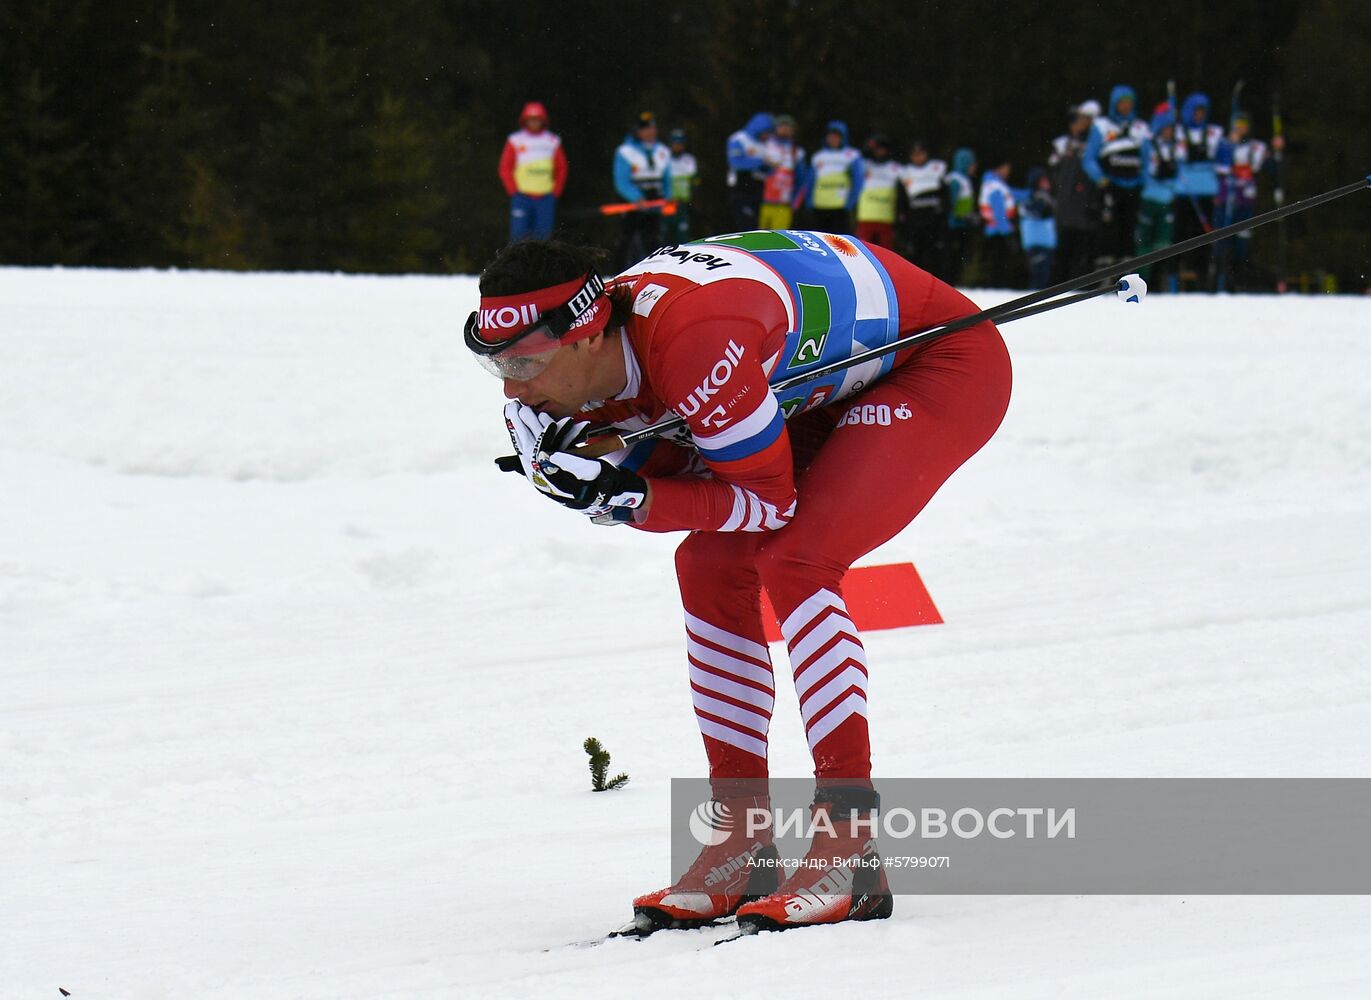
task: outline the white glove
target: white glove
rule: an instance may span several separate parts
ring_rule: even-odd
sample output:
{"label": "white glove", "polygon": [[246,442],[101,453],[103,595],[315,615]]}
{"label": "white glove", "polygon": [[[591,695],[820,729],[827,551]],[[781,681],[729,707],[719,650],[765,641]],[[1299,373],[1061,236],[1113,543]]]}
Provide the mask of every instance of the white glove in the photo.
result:
{"label": "white glove", "polygon": [[570,498],[569,494],[557,488],[542,474],[537,465],[538,459],[574,447],[583,437],[590,424],[586,421],[578,421],[573,417],[565,417],[558,420],[518,401],[507,403],[504,409],[505,422],[521,468],[528,481],[540,492],[560,502]]}

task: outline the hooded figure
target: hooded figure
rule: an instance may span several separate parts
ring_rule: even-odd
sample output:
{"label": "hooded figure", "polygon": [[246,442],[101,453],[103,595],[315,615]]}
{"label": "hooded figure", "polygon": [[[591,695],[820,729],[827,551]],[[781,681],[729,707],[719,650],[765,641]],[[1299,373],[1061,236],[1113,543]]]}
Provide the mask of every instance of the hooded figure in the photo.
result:
{"label": "hooded figure", "polygon": [[974,179],[976,171],[976,159],[973,150],[964,147],[955,150],[952,161],[952,170],[948,177],[951,204],[949,225],[954,229],[970,229],[976,225],[977,213]]}
{"label": "hooded figure", "polygon": [[764,141],[774,130],[774,120],[768,112],[757,112],[744,127],[731,135],[727,141],[726,152],[729,170],[727,178],[734,229],[740,231],[756,229],[764,181],[771,168],[765,157]]}
{"label": "hooded figure", "polygon": [[1170,206],[1174,198],[1175,181],[1178,170],[1178,160],[1184,157],[1184,149],[1176,144],[1173,130],[1176,124],[1176,115],[1168,108],[1153,115],[1151,122],[1151,137],[1145,145],[1145,178],[1143,194],[1144,200]]}
{"label": "hooded figure", "polygon": [[520,129],[507,137],[498,168],[500,179],[511,201],[510,224],[510,241],[529,235],[539,238],[550,237],[555,221],[555,206],[566,184],[567,165],[559,137],[548,129],[548,113],[542,102],[527,102],[520,113]]}
{"label": "hooded figure", "polygon": [[1108,113],[1095,119],[1081,164],[1094,183],[1102,187],[1112,185],[1129,189],[1139,189],[1142,184],[1142,146],[1149,134],[1148,126],[1135,115],[1136,95],[1132,88],[1125,85],[1118,85],[1111,90]]}
{"label": "hooded figure", "polygon": [[[810,157],[810,203],[815,212],[818,228],[839,231],[849,228],[848,216],[856,206],[862,189],[862,158],[859,152],[849,145],[847,124],[840,120],[833,120],[826,125],[824,145]],[[838,138],[836,143],[829,141],[833,137]]]}
{"label": "hooded figure", "polygon": [[1144,149],[1150,134],[1147,124],[1135,115],[1136,94],[1130,87],[1119,85],[1112,89],[1107,114],[1095,119],[1082,160],[1082,168],[1101,193],[1103,230],[1100,251],[1111,258],[1122,259],[1132,256],[1144,177]]}
{"label": "hooded figure", "polygon": [[[1151,138],[1144,144],[1144,186],[1137,218],[1135,252],[1142,255],[1173,243],[1176,214],[1173,204],[1178,162],[1184,157],[1184,146],[1177,143],[1174,133],[1176,116],[1169,105],[1151,117]],[[1178,287],[1174,262],[1166,262],[1140,269],[1142,278],[1173,291]]]}
{"label": "hooded figure", "polygon": [[[1214,163],[1224,137],[1222,127],[1211,121],[1212,111],[1209,96],[1199,91],[1187,96],[1182,106],[1179,128],[1178,143],[1184,150],[1175,189],[1178,195],[1201,200],[1190,211],[1200,211],[1208,220],[1210,207],[1207,200],[1217,195],[1219,185]],[[1203,229],[1186,224],[1178,226],[1178,239],[1196,234]]]}

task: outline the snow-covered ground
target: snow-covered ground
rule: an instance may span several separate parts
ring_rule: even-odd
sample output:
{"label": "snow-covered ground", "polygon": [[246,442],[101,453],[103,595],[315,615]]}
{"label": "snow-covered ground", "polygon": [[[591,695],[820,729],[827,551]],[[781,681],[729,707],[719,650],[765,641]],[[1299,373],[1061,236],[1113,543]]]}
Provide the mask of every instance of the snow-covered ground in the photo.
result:
{"label": "snow-covered ground", "polygon": [[[464,359],[459,328],[476,295],[472,279],[0,270],[0,998],[168,998],[1011,996],[1366,996],[1371,989],[1371,899],[1363,897],[899,897],[892,921],[754,938],[720,950],[691,935],[567,948],[626,919],[632,895],[666,882],[668,779],[703,771],[684,675],[669,538],[592,526],[544,501],[489,463],[505,446],[498,384]],[[1139,309],[1103,299],[1005,327],[1016,365],[1015,399],[1001,433],[874,562],[914,560],[948,623],[869,635],[877,772],[891,776],[1371,776],[1371,302],[1352,299],[1153,297]],[[809,770],[793,696],[783,686],[772,737],[774,773],[799,777]],[[590,794],[581,741],[597,735],[633,781],[614,794]]]}

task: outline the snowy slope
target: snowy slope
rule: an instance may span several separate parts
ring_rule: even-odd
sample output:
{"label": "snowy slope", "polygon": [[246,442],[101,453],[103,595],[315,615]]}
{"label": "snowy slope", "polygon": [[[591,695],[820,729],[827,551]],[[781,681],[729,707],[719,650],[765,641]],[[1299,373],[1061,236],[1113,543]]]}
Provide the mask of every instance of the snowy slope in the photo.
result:
{"label": "snowy slope", "polygon": [[[541,500],[488,464],[504,445],[498,385],[462,356],[459,328],[476,295],[472,279],[0,270],[0,998],[101,998],[713,996],[1361,996],[1371,990],[1371,899],[1349,897],[900,897],[891,922],[768,936],[713,950],[687,934],[585,949],[563,947],[623,921],[632,895],[665,882],[667,780],[703,769],[684,677],[669,538],[593,527]],[[948,624],[869,635],[876,767],[885,776],[1371,776],[1371,302],[1351,299],[1154,297],[1139,309],[1099,300],[1006,327],[1016,367],[1015,398],[1002,432],[874,562],[914,560]],[[794,698],[783,683],[772,736],[775,774],[808,773]],[[589,794],[580,741],[598,735],[634,781],[614,795]]]}

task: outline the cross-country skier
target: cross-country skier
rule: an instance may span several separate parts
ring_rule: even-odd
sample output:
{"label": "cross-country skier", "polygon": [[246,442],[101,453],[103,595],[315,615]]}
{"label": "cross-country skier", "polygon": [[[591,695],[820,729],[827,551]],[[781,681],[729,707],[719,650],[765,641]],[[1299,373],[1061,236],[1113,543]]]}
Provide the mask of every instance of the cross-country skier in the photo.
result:
{"label": "cross-country skier", "polygon": [[[599,278],[600,252],[555,241],[527,241],[504,248],[481,273],[479,309],[467,321],[466,342],[482,364],[504,380],[506,421],[528,483],[543,495],[602,524],[628,524],[645,531],[688,531],[676,554],[693,703],[705,746],[714,798],[736,817],[749,807],[766,808],[767,746],[775,683],[758,600],[765,586],[785,637],[815,771],[815,837],[802,864],[777,887],[774,868],[748,861],[776,855],[769,831],[745,841],[739,832],[705,850],[676,884],[635,899],[635,919],[642,930],[702,924],[735,912],[744,930],[887,917],[892,899],[868,832],[879,800],[871,780],[866,653],[844,603],[841,582],[851,564],[907,526],[951,474],[986,443],[1002,421],[1010,394],[1010,362],[999,332],[988,322],[780,393],[770,383],[977,310],[963,295],[892,252],[843,236],[791,230],[749,232],[664,247],[605,284]],[[598,460],[573,453],[592,425],[637,428],[675,413],[686,420],[677,441],[650,440]],[[854,878],[841,892],[814,886],[841,861]]]}

